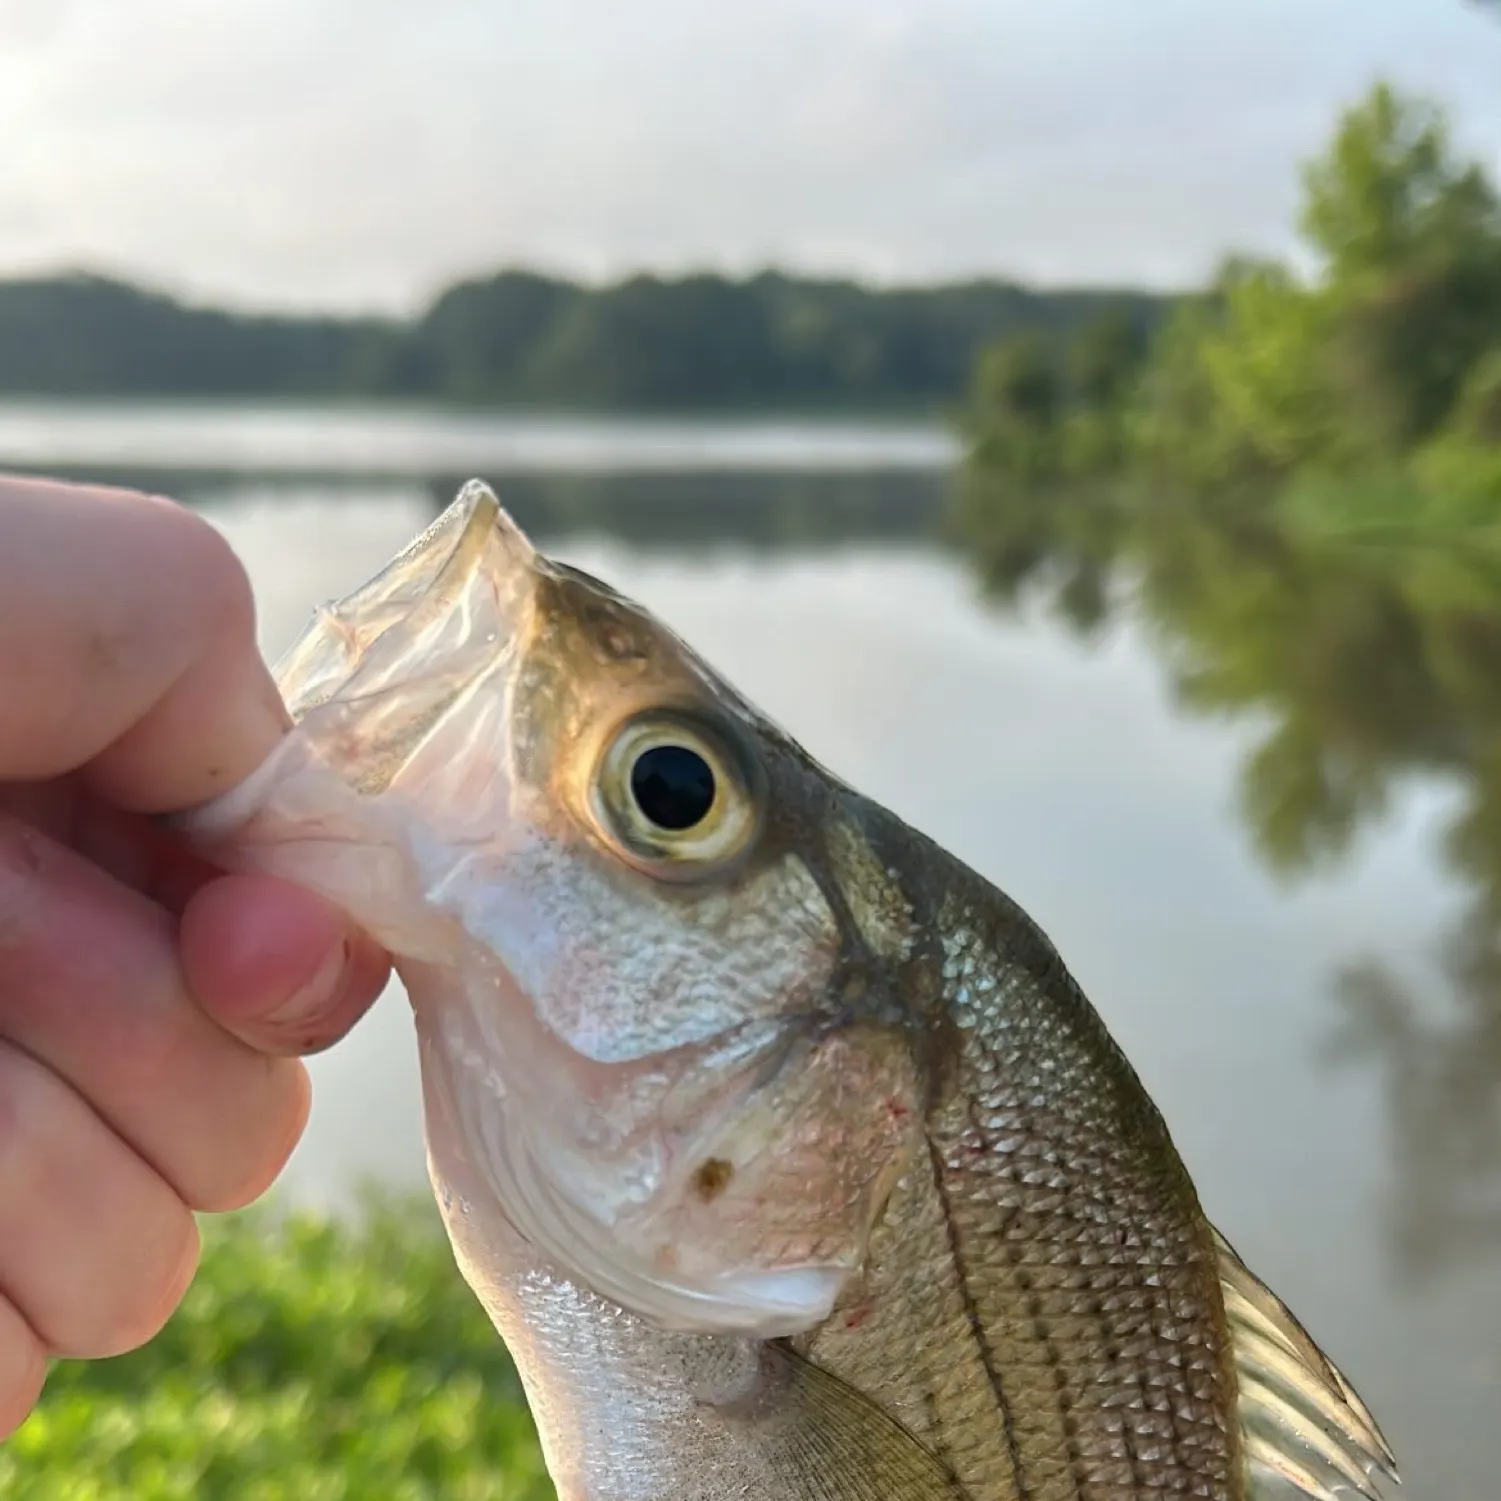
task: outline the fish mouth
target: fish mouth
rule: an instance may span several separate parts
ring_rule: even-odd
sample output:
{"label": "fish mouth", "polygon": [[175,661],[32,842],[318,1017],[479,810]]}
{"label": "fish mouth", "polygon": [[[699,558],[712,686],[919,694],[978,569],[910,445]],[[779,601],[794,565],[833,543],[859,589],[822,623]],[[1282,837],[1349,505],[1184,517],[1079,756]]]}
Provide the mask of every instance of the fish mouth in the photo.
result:
{"label": "fish mouth", "polygon": [[251,777],[230,792],[173,820],[177,827],[227,869],[255,869],[310,887],[349,914],[395,955],[437,960],[452,940],[453,920],[439,915],[435,894],[464,854],[504,846],[511,813],[513,778],[503,756],[513,668],[545,564],[486,484],[466,483],[453,505],[377,574],[345,597],[322,606],[273,670],[277,686],[296,726]]}
{"label": "fish mouth", "polygon": [[[417,681],[434,674],[449,687],[490,666],[515,628],[521,585],[537,572],[539,556],[486,483],[471,479],[448,509],[372,578],[344,598],[323,607],[273,670],[291,717],[300,724],[317,709],[335,699],[369,704],[376,695],[398,688],[411,694]],[[412,718],[429,717],[430,703],[412,707]]]}

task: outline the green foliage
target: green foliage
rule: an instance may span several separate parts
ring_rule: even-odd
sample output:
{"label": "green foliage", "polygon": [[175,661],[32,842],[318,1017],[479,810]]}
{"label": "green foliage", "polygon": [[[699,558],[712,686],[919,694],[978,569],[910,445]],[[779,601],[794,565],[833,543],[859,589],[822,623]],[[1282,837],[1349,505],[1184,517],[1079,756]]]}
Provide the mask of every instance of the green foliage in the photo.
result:
{"label": "green foliage", "polygon": [[142,1350],[111,1361],[57,1364],[38,1410],[0,1452],[0,1495],[19,1501],[445,1501],[548,1501],[552,1496],[517,1376],[497,1335],[458,1272],[429,1202],[373,1205],[361,1226],[252,1214],[206,1222],[203,1268],[168,1328]]}
{"label": "green foliage", "polygon": [[1366,280],[1384,280],[1389,274],[1495,247],[1501,227],[1496,194],[1479,164],[1460,161],[1455,155],[1446,118],[1434,103],[1402,97],[1384,82],[1344,116],[1327,154],[1306,168],[1302,228],[1312,247],[1324,258],[1332,285],[1358,290]]}
{"label": "green foliage", "polygon": [[1209,379],[1205,356],[1211,335],[1217,331],[1223,318],[1220,299],[1198,298],[1183,301],[1165,323],[1155,341],[1134,390],[1128,393],[1124,427],[1130,444],[1123,463],[1147,471],[1155,478],[1189,484],[1210,483],[1215,477],[1236,467],[1232,457],[1233,440]]}
{"label": "green foliage", "polygon": [[1082,326],[1061,346],[1032,332],[1015,335],[986,349],[978,362],[965,424],[975,443],[972,467],[991,468],[1014,485],[1041,487],[1069,485],[1120,469],[1127,451],[1127,415],[1124,399],[1137,382],[1148,346],[1147,329],[1124,308],[1109,308]]}
{"label": "green foliage", "polygon": [[1103,309],[1120,309],[1134,323],[1150,324],[1163,301],[1141,293],[1033,292],[996,281],[880,291],[847,282],[802,280],[769,273],[739,281],[707,274],[668,279],[640,275],[610,286],[589,287],[527,272],[505,272],[452,286],[415,320],[250,317],[194,308],[96,276],[0,283],[0,393],[53,394],[367,396],[573,408],[679,410],[770,408],[933,409],[960,401],[979,347],[1013,332],[1034,329],[1054,345]]}
{"label": "green foliage", "polygon": [[1275,262],[1233,259],[1205,296],[1182,302],[1144,349],[1133,346],[1115,315],[1078,335],[1058,393],[1045,407],[995,399],[997,372],[1038,354],[1015,342],[980,359],[974,382],[971,468],[991,469],[1018,486],[1141,475],[1199,492],[1272,492],[1295,482],[1302,490],[1295,512],[1307,519],[1309,494],[1387,496],[1396,492],[1369,477],[1399,467],[1403,505],[1444,524],[1486,524],[1497,512],[1497,448],[1501,435],[1501,203],[1480,165],[1459,158],[1441,110],[1381,85],[1343,117],[1327,151],[1307,167],[1302,227],[1320,269],[1312,281]]}
{"label": "green foliage", "polygon": [[1456,436],[1480,445],[1501,445],[1501,345],[1497,345],[1475,362],[1460,393],[1453,419],[1453,431]]}
{"label": "green foliage", "polygon": [[1240,475],[1279,475],[1325,447],[1332,416],[1318,364],[1318,352],[1325,335],[1327,301],[1303,287],[1282,267],[1268,263],[1238,262],[1225,270],[1218,290],[1222,313],[1219,323],[1206,332],[1200,356],[1213,420],[1224,455],[1235,463]]}
{"label": "green foliage", "polygon": [[1149,346],[1146,331],[1122,306],[1107,310],[1081,328],[1069,346],[1067,353],[1069,384],[1081,405],[1092,410],[1104,410],[1117,402],[1128,389],[1143,364]]}

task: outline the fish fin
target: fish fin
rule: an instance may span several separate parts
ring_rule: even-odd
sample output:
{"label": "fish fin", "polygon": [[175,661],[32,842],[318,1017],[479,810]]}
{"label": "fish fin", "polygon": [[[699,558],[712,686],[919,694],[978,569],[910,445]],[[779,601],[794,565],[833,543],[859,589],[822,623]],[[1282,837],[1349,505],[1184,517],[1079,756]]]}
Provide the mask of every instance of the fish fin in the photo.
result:
{"label": "fish fin", "polygon": [[1381,1501],[1384,1483],[1400,1484],[1395,1459],[1368,1408],[1287,1307],[1249,1269],[1225,1239],[1216,1231],[1221,1285],[1236,1363],[1239,1389],[1238,1412],[1253,1501],[1306,1496],[1311,1501],[1338,1501],[1345,1496]]}
{"label": "fish fin", "polygon": [[797,1418],[776,1435],[774,1460],[787,1495],[827,1501],[973,1501],[968,1492],[946,1465],[928,1451],[906,1428],[867,1397],[835,1375],[807,1361],[787,1345],[776,1343],[766,1346],[768,1356],[779,1368]]}

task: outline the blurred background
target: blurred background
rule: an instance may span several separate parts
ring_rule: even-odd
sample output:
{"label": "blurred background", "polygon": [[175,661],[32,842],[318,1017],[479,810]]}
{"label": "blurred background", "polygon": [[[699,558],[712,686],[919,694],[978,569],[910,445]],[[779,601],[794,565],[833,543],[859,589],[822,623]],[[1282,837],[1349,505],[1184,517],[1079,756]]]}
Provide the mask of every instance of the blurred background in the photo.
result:
{"label": "blurred background", "polygon": [[[0,467],[150,486],[203,509],[248,560],[273,657],[319,601],[353,587],[480,474],[544,546],[644,599],[828,764],[995,879],[1046,927],[1160,1102],[1212,1217],[1349,1373],[1387,1427],[1415,1498],[1486,1501],[1496,1494],[1501,1364],[1501,13],[1466,0],[1156,0],[765,0],[754,6],[375,0],[0,0]],[[548,1497],[506,1357],[454,1273],[425,1195],[416,1065],[405,1007],[393,993],[352,1039],[316,1064],[316,1115],[279,1195],[297,1216],[213,1224],[205,1273],[168,1332],[136,1357],[56,1371],[41,1410],[0,1455],[4,1495],[66,1499]]]}

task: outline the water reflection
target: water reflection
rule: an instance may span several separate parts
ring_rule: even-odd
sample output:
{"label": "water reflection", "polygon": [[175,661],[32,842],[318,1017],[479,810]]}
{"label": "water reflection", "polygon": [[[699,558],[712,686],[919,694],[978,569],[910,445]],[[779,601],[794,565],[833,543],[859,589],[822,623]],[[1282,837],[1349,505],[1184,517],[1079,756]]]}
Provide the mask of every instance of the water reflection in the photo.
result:
{"label": "water reflection", "polygon": [[1334,983],[1341,1015],[1325,1054],[1332,1063],[1366,1062],[1383,1078],[1393,1139],[1388,1246],[1397,1269],[1414,1278],[1501,1244],[1501,552],[1413,537],[1396,542],[1320,536],[1275,523],[1257,506],[1230,495],[1212,503],[1099,493],[1027,498],[996,493],[985,476],[969,475],[955,509],[957,529],[991,598],[1007,604],[1038,597],[1082,634],[1100,634],[1128,611],[1154,630],[1179,703],[1194,714],[1244,717],[1260,727],[1239,771],[1240,815],[1262,860],[1285,877],[1312,872],[1347,859],[1416,773],[1440,779],[1459,794],[1441,841],[1443,857],[1470,891],[1468,913],[1440,936],[1435,974],[1409,978],[1380,956],[1356,955]]}
{"label": "water reflection", "polygon": [[[871,470],[838,473],[790,471],[764,473],[711,471],[555,475],[504,473],[486,475],[522,528],[544,545],[577,536],[606,534],[642,550],[682,550],[724,544],[755,551],[788,552],[841,547],[862,541],[913,542],[930,538],[939,525],[951,482],[945,470]],[[448,505],[468,474],[430,479],[428,487],[434,514]]]}
{"label": "water reflection", "polygon": [[[692,549],[730,544],[756,552],[795,552],[846,546],[861,542],[913,542],[929,540],[938,530],[952,483],[948,470],[913,466],[906,468],[697,470],[541,473],[506,469],[482,471],[522,527],[544,546],[577,536],[608,535],[646,551]],[[417,490],[434,516],[447,506],[472,472],[435,473],[412,480],[381,483],[350,477],[299,482],[284,475],[184,469],[118,469],[79,471],[71,474],[176,497],[190,505],[217,511],[301,492],[316,493],[324,504],[366,505],[386,494],[407,497]]]}
{"label": "water reflection", "polygon": [[1501,1251],[1501,944],[1495,924],[1476,913],[1445,938],[1438,960],[1446,985],[1436,992],[1406,982],[1391,965],[1369,960],[1353,965],[1341,976],[1337,992],[1343,1013],[1341,1025],[1331,1034],[1326,1055],[1334,1063],[1373,1062],[1381,1072],[1391,1122],[1396,1191],[1387,1208],[1389,1246],[1402,1272],[1416,1283],[1426,1283],[1453,1260]]}

